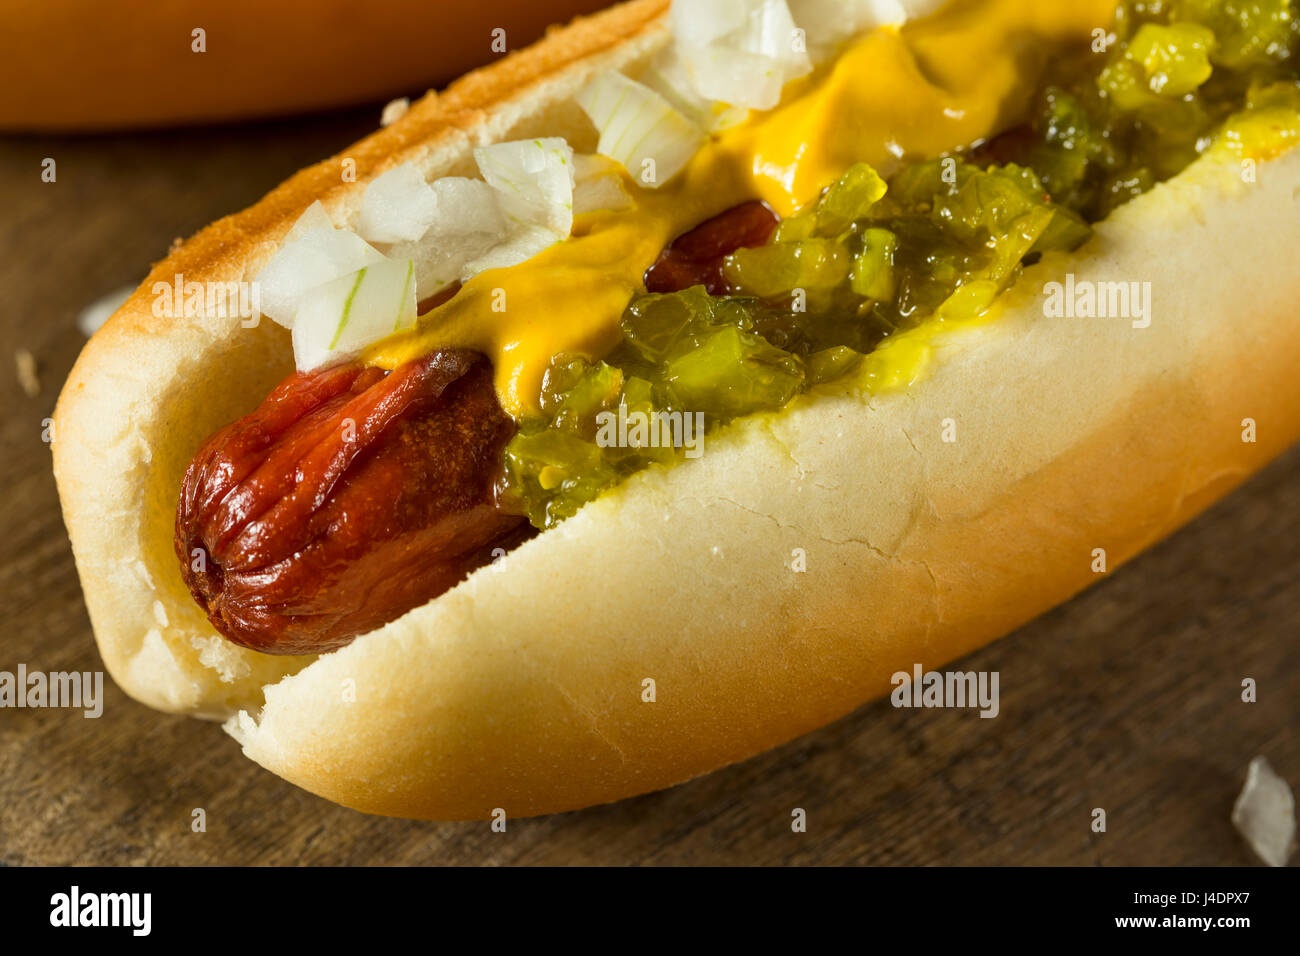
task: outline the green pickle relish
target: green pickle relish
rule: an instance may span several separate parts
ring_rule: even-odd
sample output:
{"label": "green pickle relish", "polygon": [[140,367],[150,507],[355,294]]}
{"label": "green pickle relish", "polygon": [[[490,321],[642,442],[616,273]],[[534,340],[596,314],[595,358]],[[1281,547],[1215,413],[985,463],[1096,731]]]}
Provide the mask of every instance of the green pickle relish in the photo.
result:
{"label": "green pickle relish", "polygon": [[620,344],[603,357],[556,356],[544,380],[539,416],[523,421],[507,448],[498,490],[503,505],[524,512],[538,529],[554,526],[624,478],[652,464],[672,464],[682,452],[669,446],[625,447],[597,440],[603,413],[700,415],[709,430],[751,413],[775,411],[814,386],[851,377],[870,353],[892,336],[925,323],[975,319],[1045,251],[1078,249],[1113,209],[1181,171],[1216,142],[1267,156],[1300,142],[1300,32],[1293,0],[1125,0],[1117,9],[1113,37],[1104,54],[1086,50],[1060,60],[1045,78],[1026,123],[969,150],[903,166],[886,182],[866,163],[850,167],[816,202],[781,222],[767,244],[731,252],[721,264],[730,294],[710,295],[703,286],[634,297],[622,315]]}

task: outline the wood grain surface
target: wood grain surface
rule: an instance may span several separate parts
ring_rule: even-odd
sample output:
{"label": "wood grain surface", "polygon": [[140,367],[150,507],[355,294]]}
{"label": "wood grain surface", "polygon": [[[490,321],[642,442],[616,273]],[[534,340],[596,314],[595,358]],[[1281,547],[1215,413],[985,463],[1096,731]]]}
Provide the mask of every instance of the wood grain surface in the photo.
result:
{"label": "wood grain surface", "polygon": [[[1182,532],[1081,596],[966,660],[965,667],[1000,672],[1001,716],[985,721],[969,710],[906,711],[879,702],[768,754],[664,792],[582,812],[511,823],[503,834],[482,823],[432,824],[367,817],[324,802],[257,768],[217,726],[152,712],[106,683],[104,714],[96,721],[69,710],[0,710],[0,864],[1248,864],[1254,861],[1228,820],[1249,759],[1260,753],[1300,789],[1300,652],[1300,449],[1295,449]],[[83,341],[74,319],[87,302],[143,275],[174,239],[251,202],[298,167],[336,151],[374,126],[375,109],[283,123],[142,136],[0,140],[0,384],[5,410],[0,427],[0,669],[89,670],[100,668],[59,509],[41,426]],[[14,356],[22,348],[36,357],[40,390],[31,396],[20,387]],[[57,159],[57,183],[40,182],[44,157]],[[1258,681],[1258,703],[1240,700],[1244,677]],[[791,833],[792,809],[807,810],[807,833]],[[1107,833],[1089,829],[1094,807],[1108,811]],[[191,812],[205,809],[207,832],[191,833]]]}

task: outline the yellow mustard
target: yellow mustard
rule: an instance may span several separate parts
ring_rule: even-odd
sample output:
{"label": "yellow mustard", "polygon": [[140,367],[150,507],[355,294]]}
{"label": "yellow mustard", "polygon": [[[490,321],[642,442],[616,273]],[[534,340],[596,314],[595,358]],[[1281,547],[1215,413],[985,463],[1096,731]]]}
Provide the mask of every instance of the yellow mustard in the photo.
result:
{"label": "yellow mustard", "polygon": [[[674,181],[657,190],[635,188],[636,208],[582,217],[570,238],[517,266],[480,273],[451,299],[423,316],[415,329],[378,342],[363,356],[366,362],[390,369],[439,347],[464,347],[484,352],[494,363],[496,387],[504,409],[518,420],[536,411],[543,374],[554,355],[567,351],[601,357],[619,342],[619,319],[632,296],[643,288],[641,277],[670,239],[748,198],[762,198],[784,217],[810,201],[855,162],[868,162],[887,175],[903,158],[922,159],[981,140],[1008,126],[1026,109],[1038,75],[1049,56],[1064,43],[1084,41],[1110,24],[1115,0],[1076,0],[1044,3],[1033,0],[957,0],[933,15],[897,28],[878,28],[855,41],[828,67],[789,86],[782,105],[712,139]],[[922,356],[910,348],[884,350],[870,365],[883,381],[910,376]]]}

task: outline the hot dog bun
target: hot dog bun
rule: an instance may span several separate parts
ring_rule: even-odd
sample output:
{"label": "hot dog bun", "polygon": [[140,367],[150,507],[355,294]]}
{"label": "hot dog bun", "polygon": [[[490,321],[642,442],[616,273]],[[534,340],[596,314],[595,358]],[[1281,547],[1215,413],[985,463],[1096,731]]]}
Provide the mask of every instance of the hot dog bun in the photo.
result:
{"label": "hot dog bun", "polygon": [[[449,5],[412,0],[276,0],[182,0],[137,6],[128,17],[95,0],[43,0],[37,3],[2,0],[0,10],[6,28],[0,35],[0,128],[22,130],[97,130],[257,118],[363,103],[424,90],[455,77],[535,40],[549,25],[607,5],[603,0],[552,0],[544,4],[494,0]],[[193,50],[195,29],[205,30],[202,52]]]}
{"label": "hot dog bun", "polygon": [[[472,145],[547,132],[590,150],[594,136],[567,98],[594,70],[633,64],[663,43],[660,0],[640,0],[568,27],[522,55],[477,73],[341,155],[356,158],[359,183],[340,184],[337,158],[303,171],[251,209],[211,226],[168,257],[87,347],[68,380],[56,413],[55,471],[92,621],[108,669],[130,695],[161,709],[223,719],[251,758],[299,786],[365,812],[442,819],[529,815],[582,807],[670,785],[793,738],[888,690],[894,671],[937,667],[995,638],[1096,581],[1093,549],[1106,549],[1109,570],[1169,533],[1300,437],[1300,395],[1292,379],[1300,326],[1291,316],[1300,278],[1284,257],[1300,240],[1300,152],[1260,165],[1257,183],[1244,184],[1238,160],[1215,153],[1117,211],[1082,250],[1029,267],[990,322],[939,336],[924,374],[909,388],[868,397],[831,391],[810,395],[778,414],[748,418],[710,439],[701,459],[643,473],[429,604],[316,661],[262,657],[220,640],[184,589],[170,544],[177,488],[190,455],[211,430],[249,410],[292,365],[287,333],[267,322],[250,331],[234,320],[154,319],[148,287],[175,275],[225,281],[252,278],[305,205],[322,198],[337,223],[355,215],[365,180],[395,163],[415,159],[429,175],[465,172]],[[1155,313],[1146,329],[1122,319],[1045,319],[1042,285],[1070,273],[1080,280],[1151,282]],[[1244,418],[1257,422],[1257,442],[1242,442]],[[942,441],[944,420],[954,421],[957,441]],[[655,702],[643,701],[644,679],[655,681]],[[793,570],[795,548],[806,554],[806,572]]]}

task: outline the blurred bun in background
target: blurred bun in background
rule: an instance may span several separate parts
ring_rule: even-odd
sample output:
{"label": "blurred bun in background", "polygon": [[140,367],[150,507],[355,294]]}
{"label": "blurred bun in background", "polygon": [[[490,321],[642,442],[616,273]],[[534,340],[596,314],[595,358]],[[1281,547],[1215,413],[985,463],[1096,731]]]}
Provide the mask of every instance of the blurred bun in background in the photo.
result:
{"label": "blurred bun in background", "polygon": [[233,0],[157,0],[117,4],[96,0],[0,0],[0,129],[11,131],[87,131],[192,124],[279,116],[371,102],[440,87],[473,68],[533,42],[550,25],[608,5],[608,0]]}

